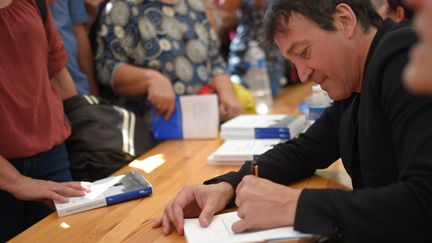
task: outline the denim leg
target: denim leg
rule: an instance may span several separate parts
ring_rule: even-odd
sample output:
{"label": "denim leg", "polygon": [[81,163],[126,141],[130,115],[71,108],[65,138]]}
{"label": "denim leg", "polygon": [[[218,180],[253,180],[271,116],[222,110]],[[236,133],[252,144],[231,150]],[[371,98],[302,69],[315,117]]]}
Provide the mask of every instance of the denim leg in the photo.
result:
{"label": "denim leg", "polygon": [[[38,202],[29,202],[19,200],[9,193],[0,190],[0,242],[5,242],[53,212],[45,204]],[[22,174],[29,177],[37,179],[57,181],[70,181],[71,177],[69,169],[69,163],[66,149],[63,143],[48,151],[30,157],[10,160],[11,164]]]}
{"label": "denim leg", "polygon": [[27,228],[27,224],[25,218],[25,212],[23,202],[16,199],[13,195],[6,192],[0,190],[0,242],[5,242],[21,232],[22,231]]}

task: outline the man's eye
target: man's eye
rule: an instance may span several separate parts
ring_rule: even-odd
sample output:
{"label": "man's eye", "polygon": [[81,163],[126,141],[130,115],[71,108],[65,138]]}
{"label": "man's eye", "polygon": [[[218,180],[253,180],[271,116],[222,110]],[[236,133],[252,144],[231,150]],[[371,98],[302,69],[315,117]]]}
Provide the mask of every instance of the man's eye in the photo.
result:
{"label": "man's eye", "polygon": [[309,48],[307,48],[303,49],[303,50],[300,54],[300,56],[304,58],[308,56],[308,54]]}

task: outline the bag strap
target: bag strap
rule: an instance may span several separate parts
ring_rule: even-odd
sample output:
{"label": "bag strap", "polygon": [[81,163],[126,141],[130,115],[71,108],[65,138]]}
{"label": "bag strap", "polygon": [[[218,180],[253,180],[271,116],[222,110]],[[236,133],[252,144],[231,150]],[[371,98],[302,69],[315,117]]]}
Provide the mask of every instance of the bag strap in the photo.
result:
{"label": "bag strap", "polygon": [[47,18],[47,8],[45,0],[35,0],[36,2],[36,4],[38,8],[44,25],[45,25]]}

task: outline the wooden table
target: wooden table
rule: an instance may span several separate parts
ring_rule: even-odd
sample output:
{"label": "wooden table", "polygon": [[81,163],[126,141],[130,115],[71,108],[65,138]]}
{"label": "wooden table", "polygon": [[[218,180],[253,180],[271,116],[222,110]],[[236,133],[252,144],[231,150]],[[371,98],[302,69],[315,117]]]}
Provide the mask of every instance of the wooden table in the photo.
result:
{"label": "wooden table", "polygon": [[[135,169],[139,170],[154,185],[154,192],[152,196],[146,198],[133,200],[118,204],[60,218],[54,213],[50,215],[13,239],[11,242],[118,242],[122,241],[133,242],[184,242],[184,237],[174,233],[168,236],[163,236],[161,229],[152,229],[152,223],[163,211],[164,206],[168,203],[185,184],[200,184],[205,180],[229,171],[239,169],[235,166],[220,166],[208,165],[206,161],[207,156],[211,153],[223,142],[219,139],[213,140],[175,140],[163,142],[143,155],[138,159],[116,173],[121,173]],[[318,176],[313,177],[300,181],[291,186],[298,188],[347,188],[334,180]]]}

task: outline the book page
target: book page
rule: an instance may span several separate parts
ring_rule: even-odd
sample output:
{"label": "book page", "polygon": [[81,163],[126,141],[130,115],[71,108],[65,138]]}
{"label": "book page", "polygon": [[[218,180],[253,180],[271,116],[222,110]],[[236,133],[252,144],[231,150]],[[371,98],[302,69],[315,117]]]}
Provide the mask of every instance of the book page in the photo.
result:
{"label": "book page", "polygon": [[188,243],[200,243],[233,242],[257,242],[269,240],[284,239],[292,239],[308,237],[314,236],[310,234],[305,234],[294,230],[293,227],[284,227],[265,230],[242,233],[235,233],[231,231],[232,224],[240,220],[236,212],[215,215],[207,229],[200,226],[197,218],[191,219],[185,219],[184,232]]}
{"label": "book page", "polygon": [[276,145],[285,141],[280,139],[252,139],[250,140],[226,140],[214,153],[215,158],[235,158],[239,157],[243,158],[243,157],[247,156],[251,157],[255,155],[259,155],[267,151],[272,148]]}
{"label": "book page", "polygon": [[191,95],[189,96],[181,96],[180,101],[182,114],[183,138],[217,138],[218,136],[219,115],[217,95]]}

